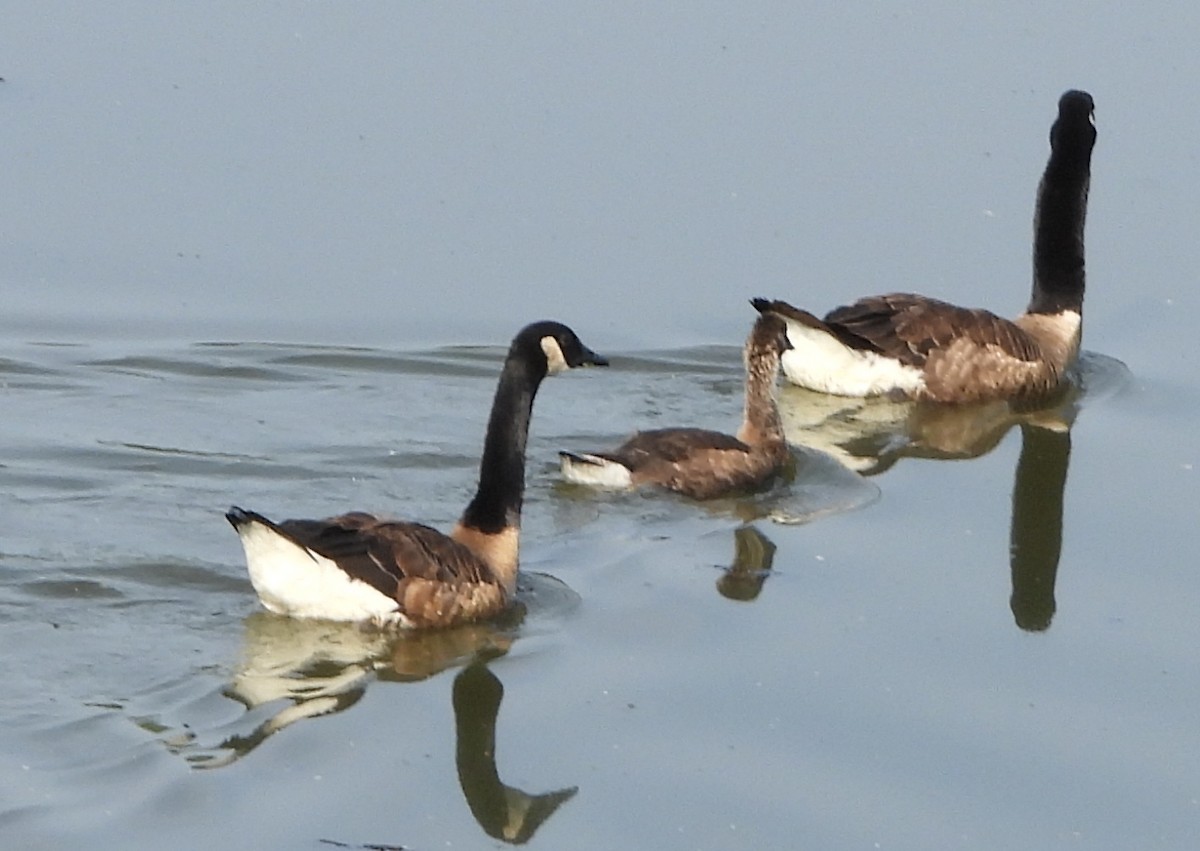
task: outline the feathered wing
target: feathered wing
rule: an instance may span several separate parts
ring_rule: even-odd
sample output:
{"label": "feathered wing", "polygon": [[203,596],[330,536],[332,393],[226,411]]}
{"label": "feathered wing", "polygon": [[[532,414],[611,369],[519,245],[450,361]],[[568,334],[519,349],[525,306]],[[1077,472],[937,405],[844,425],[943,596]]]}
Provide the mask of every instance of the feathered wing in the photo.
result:
{"label": "feathered wing", "polygon": [[703,454],[715,451],[726,451],[748,453],[751,448],[735,437],[724,433],[699,428],[669,428],[638,432],[613,452],[595,454],[619,461],[634,470],[651,460],[659,460],[670,463],[688,462]]}
{"label": "feathered wing", "polygon": [[674,428],[639,433],[614,452],[607,456],[629,467],[635,480],[659,485],[692,498],[702,500],[757,487],[775,471],[775,460],[761,453],[755,453],[745,443],[730,435],[718,432],[691,428]]}
{"label": "feathered wing", "polygon": [[399,610],[416,625],[433,626],[478,619],[496,613],[505,603],[505,592],[488,564],[470,549],[433,528],[417,523],[384,519],[358,512],[320,520],[288,520],[274,525],[279,532],[301,546],[333,561],[352,578],[363,582],[397,601]]}
{"label": "feathered wing", "polygon": [[1038,344],[1029,334],[1012,322],[985,310],[963,308],[939,300],[908,293],[899,293],[863,298],[850,305],[834,309],[822,321],[843,342],[855,348],[873,351],[920,370],[934,352],[947,349],[956,342],[967,341],[981,349],[992,348],[1013,359],[1028,362],[1036,361],[1041,354]]}

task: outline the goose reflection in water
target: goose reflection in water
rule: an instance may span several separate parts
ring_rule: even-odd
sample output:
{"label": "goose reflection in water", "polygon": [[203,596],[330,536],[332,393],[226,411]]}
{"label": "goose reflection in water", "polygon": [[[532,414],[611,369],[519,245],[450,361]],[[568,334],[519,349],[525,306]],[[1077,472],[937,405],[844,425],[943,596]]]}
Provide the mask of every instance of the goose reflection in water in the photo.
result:
{"label": "goose reflection in water", "polygon": [[1012,578],[1010,606],[1017,625],[1026,631],[1043,631],[1049,628],[1056,609],[1055,584],[1061,550],[1063,515],[1063,499],[1071,446],[1069,429],[1058,431],[1022,424],[1022,445],[1014,482],[1010,536],[1010,559]]}
{"label": "goose reflection in water", "polygon": [[461,787],[470,809],[476,820],[488,835],[512,844],[523,844],[531,839],[540,826],[563,804],[576,794],[577,786],[539,794],[531,794],[501,782],[496,765],[496,721],[503,694],[503,683],[481,662],[473,662],[454,677],[453,700],[456,730],[456,764]]}
{"label": "goose reflection in water", "polygon": [[869,477],[885,472],[902,458],[971,459],[990,453],[1013,426],[1020,427],[1022,443],[1013,485],[1009,551],[1012,585],[1010,605],[1017,627],[1030,632],[1048,630],[1056,610],[1055,583],[1061,551],[1064,495],[1071,445],[1070,431],[1081,406],[1117,392],[1128,380],[1128,370],[1118,360],[1084,352],[1073,378],[1056,397],[1035,407],[1005,400],[976,405],[954,406],[840,398],[789,387],[781,394],[780,407],[789,441],[825,451],[851,469]]}
{"label": "goose reflection in water", "polygon": [[[503,614],[489,621],[438,630],[382,630],[363,624],[288,617],[259,611],[244,620],[242,660],[230,681],[214,691],[227,700],[197,702],[194,695],[185,696],[182,703],[174,683],[166,683],[156,697],[152,691],[130,713],[132,721],[198,769],[220,768],[244,757],[274,734],[297,721],[344,711],[357,703],[373,680],[412,683],[473,662],[491,660],[506,654],[519,635],[538,632],[573,610],[580,602],[577,594],[554,576],[529,571],[518,578],[517,599]],[[194,717],[197,710],[206,713],[203,720]]]}
{"label": "goose reflection in water", "polygon": [[747,525],[735,529],[735,552],[733,564],[724,571],[716,583],[717,590],[724,598],[740,602],[750,602],[757,598],[772,568],[776,548],[775,544],[753,525]]}
{"label": "goose reflection in water", "polygon": [[[479,825],[489,836],[514,845],[527,843],[553,814],[576,794],[578,787],[569,787],[545,793],[532,794],[501,782],[496,764],[496,724],[504,690],[502,683],[488,668],[485,662],[475,660],[456,675],[453,685],[452,696],[456,734],[456,766],[460,785],[470,811]],[[322,839],[322,844],[340,848],[363,849],[402,849],[408,846],[373,843],[365,845]]]}
{"label": "goose reflection in water", "polygon": [[[244,706],[244,714],[233,722],[212,724],[224,737],[209,746],[203,725],[146,717],[135,720],[196,768],[219,768],[246,756],[275,733],[296,722],[347,710],[358,702],[373,679],[411,683],[466,664],[454,679],[452,700],[456,732],[456,764],[460,785],[472,815],[488,835],[512,844],[524,844],[557,809],[576,794],[576,786],[535,795],[501,783],[496,765],[496,723],[504,687],[485,663],[507,654],[524,624],[527,609],[521,601],[498,620],[450,629],[396,633],[348,623],[296,619],[259,611],[245,618],[243,662],[221,694]],[[542,616],[571,606],[574,594],[551,577],[540,577],[540,583],[522,588],[527,599],[536,600]],[[399,848],[403,845],[357,845],[324,838],[321,844],[346,848]],[[227,735],[230,726],[245,731]]]}
{"label": "goose reflection in water", "polygon": [[297,721],[341,712],[357,704],[373,679],[412,683],[476,659],[491,659],[506,654],[515,639],[525,611],[518,604],[500,620],[450,629],[404,633],[383,631],[356,624],[290,618],[260,611],[246,617],[243,641],[243,662],[221,694],[245,707],[243,716],[227,726],[245,729],[208,746],[201,740],[205,735],[192,724],[185,724],[186,735],[167,738],[168,746],[185,757],[195,768],[219,768],[244,757],[274,734]]}

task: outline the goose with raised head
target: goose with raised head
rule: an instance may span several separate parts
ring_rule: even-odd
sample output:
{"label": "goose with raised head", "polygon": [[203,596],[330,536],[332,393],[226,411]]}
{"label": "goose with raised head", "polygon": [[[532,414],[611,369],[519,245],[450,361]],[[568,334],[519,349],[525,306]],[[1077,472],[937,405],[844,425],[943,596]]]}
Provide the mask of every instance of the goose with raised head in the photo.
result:
{"label": "goose with raised head", "polygon": [[1071,90],[1062,95],[1050,134],[1051,153],[1037,192],[1032,297],[1024,313],[1010,321],[985,310],[964,308],[921,295],[902,293],[868,297],[832,311],[822,319],[780,300],[754,299],[755,308],[784,317],[794,349],[783,357],[783,370],[791,382],[815,391],[848,396],[890,395],[894,398],[954,402],[1047,395],[1057,389],[1080,349],[1085,280],[1084,232],[1090,177],[1090,161],[1096,138],[1093,99],[1087,92]]}
{"label": "goose with raised head", "polygon": [[790,347],[784,321],[770,313],[759,316],[742,351],[746,374],[743,421],[736,436],[698,428],[666,428],[639,432],[613,451],[588,453],[560,452],[562,474],[567,482],[612,488],[630,488],[645,485],[658,486],[701,501],[756,489],[783,470],[791,459],[774,395],[781,357]]}
{"label": "goose with raised head", "polygon": [[523,328],[512,341],[500,375],[485,438],[477,492],[449,536],[422,524],[354,512],[326,519],[274,522],[259,514],[233,506],[225,515],[242,540],[252,584],[263,605],[270,611],[291,616],[420,628],[449,626],[486,619],[502,611],[510,603],[516,587],[527,436],[534,399],[542,379],[570,368],[607,364],[607,360],[588,349],[568,326],[545,320]]}

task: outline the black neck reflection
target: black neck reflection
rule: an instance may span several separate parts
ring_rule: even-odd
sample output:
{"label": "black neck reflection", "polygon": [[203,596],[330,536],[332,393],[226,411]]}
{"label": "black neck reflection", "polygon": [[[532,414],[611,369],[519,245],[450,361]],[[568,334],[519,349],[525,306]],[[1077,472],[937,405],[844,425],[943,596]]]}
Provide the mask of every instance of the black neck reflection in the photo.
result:
{"label": "black neck reflection", "polygon": [[1012,499],[1012,518],[1010,534],[1010,558],[1012,585],[1010,605],[1017,626],[1026,631],[1043,631],[1049,628],[1056,610],[1055,583],[1062,545],[1064,495],[1071,445],[1070,430],[1053,430],[1022,423],[1022,447],[1016,470]]}
{"label": "black neck reflection", "polygon": [[[1018,629],[1037,633],[1049,629],[1056,612],[1055,584],[1062,548],[1065,488],[1071,449],[1070,431],[1082,400],[1082,389],[1073,382],[1065,385],[1056,397],[1033,404],[999,401],[970,406],[946,406],[891,402],[832,399],[792,388],[784,398],[794,403],[784,408],[790,442],[819,448],[867,477],[883,474],[902,458],[945,459],[978,458],[991,452],[1016,425],[1023,439],[1012,491],[1009,559],[1012,585],[1010,607]],[[1111,387],[1120,386],[1128,372],[1116,361],[1103,366],[1112,373],[1106,380]]]}
{"label": "black neck reflection", "polygon": [[[374,679],[412,683],[467,662],[454,678],[452,696],[456,735],[455,763],[462,791],[472,815],[487,835],[511,844],[526,844],[553,813],[578,792],[576,786],[533,795],[501,781],[496,763],[496,724],[504,689],[499,679],[487,668],[488,663],[505,654],[514,640],[524,612],[521,605],[496,623],[470,625],[449,630],[394,634],[347,624],[306,621],[260,612],[245,619],[245,658],[232,680],[220,690],[222,695],[246,707],[243,723],[222,720],[212,731],[185,719],[146,716],[137,723],[198,769],[216,769],[246,757],[271,736],[296,722],[346,711],[358,703]],[[320,844],[343,848],[397,848],[401,845],[347,843],[323,837]],[[244,728],[230,733],[230,726]]]}
{"label": "black neck reflection", "polygon": [[539,794],[531,794],[501,782],[496,765],[496,724],[499,707],[503,697],[503,684],[484,664],[477,662],[467,666],[455,678],[453,686],[453,702],[456,730],[456,765],[461,788],[471,811],[481,828],[490,836],[511,844],[523,844],[529,841],[544,822],[563,804],[576,794],[577,786]]}

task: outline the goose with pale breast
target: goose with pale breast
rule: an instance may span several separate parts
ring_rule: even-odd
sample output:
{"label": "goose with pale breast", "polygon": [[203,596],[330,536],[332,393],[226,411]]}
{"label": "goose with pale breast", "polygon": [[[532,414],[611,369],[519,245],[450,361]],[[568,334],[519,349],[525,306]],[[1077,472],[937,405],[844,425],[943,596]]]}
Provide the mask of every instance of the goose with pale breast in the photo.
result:
{"label": "goose with pale breast", "polygon": [[771,313],[759,316],[746,343],[743,355],[746,373],[743,422],[736,436],[697,428],[667,428],[640,432],[611,452],[580,453],[560,452],[562,474],[568,482],[621,489],[653,484],[701,501],[759,488],[783,469],[791,460],[774,394],[782,354],[790,348],[784,321]]}
{"label": "goose with pale breast", "polygon": [[607,365],[607,360],[587,348],[570,328],[560,323],[545,321],[529,325],[514,337],[502,368],[485,437],[477,492],[449,536],[419,523],[386,519],[358,511],[326,519],[274,522],[257,513],[233,506],[225,515],[241,538],[253,587],[267,610],[296,617],[372,622],[382,626],[443,627],[486,619],[502,611],[511,601],[516,584],[527,436],[534,399],[542,379],[574,367]]}
{"label": "goose with pale breast", "polygon": [[784,317],[794,349],[783,357],[783,371],[791,382],[815,391],[848,396],[890,395],[894,398],[954,402],[1049,395],[1057,389],[1079,354],[1085,284],[1084,229],[1090,179],[1090,161],[1096,138],[1093,98],[1084,91],[1067,91],[1059,101],[1058,116],[1050,131],[1051,153],[1037,192],[1032,296],[1025,312],[1010,321],[985,310],[964,308],[921,295],[901,293],[869,297],[831,311],[823,319],[780,300],[754,299],[755,308]]}

